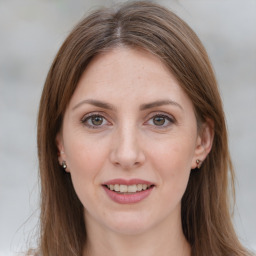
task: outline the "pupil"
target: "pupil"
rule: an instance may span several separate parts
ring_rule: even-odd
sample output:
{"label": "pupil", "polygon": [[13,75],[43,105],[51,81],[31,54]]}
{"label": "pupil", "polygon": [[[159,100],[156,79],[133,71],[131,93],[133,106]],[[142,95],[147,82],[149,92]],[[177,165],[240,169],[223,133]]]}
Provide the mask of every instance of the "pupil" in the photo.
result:
{"label": "pupil", "polygon": [[97,125],[95,126],[100,125],[103,123],[103,118],[98,116],[94,117],[93,116],[92,121],[93,125]]}
{"label": "pupil", "polygon": [[165,122],[165,118],[163,117],[155,117],[153,120],[154,124],[159,126],[164,124]]}

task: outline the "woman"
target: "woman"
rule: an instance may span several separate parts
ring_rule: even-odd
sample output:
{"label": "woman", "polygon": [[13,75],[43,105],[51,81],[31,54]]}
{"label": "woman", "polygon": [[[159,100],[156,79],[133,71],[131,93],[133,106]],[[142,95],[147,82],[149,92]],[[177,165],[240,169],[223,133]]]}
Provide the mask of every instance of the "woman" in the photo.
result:
{"label": "woman", "polygon": [[229,180],[233,192],[233,171],[228,150],[227,135],[223,110],[215,78],[207,55],[200,41],[191,29],[176,15],[162,7],[151,3],[137,2],[122,6],[119,10],[105,9],[94,12],[75,27],[58,52],[47,77],[40,104],[38,123],[38,150],[41,180],[41,229],[38,253],[43,256],[56,255],[84,255],[194,255],[250,255],[239,242],[232,225],[229,208]]}

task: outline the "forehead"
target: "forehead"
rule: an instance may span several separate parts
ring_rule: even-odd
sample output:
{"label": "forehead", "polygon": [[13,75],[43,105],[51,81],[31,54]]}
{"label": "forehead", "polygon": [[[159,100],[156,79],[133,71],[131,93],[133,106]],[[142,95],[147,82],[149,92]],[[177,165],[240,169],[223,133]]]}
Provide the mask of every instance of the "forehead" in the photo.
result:
{"label": "forehead", "polygon": [[112,101],[129,100],[134,102],[139,101],[152,101],[158,98],[163,99],[161,98],[171,97],[177,101],[189,101],[187,95],[185,94],[174,76],[158,57],[144,50],[137,49],[133,49],[126,47],[118,47],[98,55],[90,62],[80,79],[74,94],[71,100],[71,104],[75,101],[82,100],[83,97],[92,98],[98,97],[96,99],[107,101]]}

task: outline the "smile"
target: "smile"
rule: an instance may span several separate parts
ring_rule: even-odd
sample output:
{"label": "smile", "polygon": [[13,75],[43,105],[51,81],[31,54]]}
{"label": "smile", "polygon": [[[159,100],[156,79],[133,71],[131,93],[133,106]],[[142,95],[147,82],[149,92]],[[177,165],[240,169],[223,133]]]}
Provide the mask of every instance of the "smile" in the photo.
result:
{"label": "smile", "polygon": [[115,179],[102,184],[105,191],[109,198],[116,203],[121,204],[131,204],[138,203],[143,200],[150,196],[151,193],[155,187],[155,185],[148,181],[137,179],[128,180],[120,179]]}
{"label": "smile", "polygon": [[146,184],[135,184],[131,185],[117,184],[109,184],[111,185],[106,185],[106,186],[109,190],[121,193],[134,193],[142,191],[149,189],[149,188],[154,185]]}

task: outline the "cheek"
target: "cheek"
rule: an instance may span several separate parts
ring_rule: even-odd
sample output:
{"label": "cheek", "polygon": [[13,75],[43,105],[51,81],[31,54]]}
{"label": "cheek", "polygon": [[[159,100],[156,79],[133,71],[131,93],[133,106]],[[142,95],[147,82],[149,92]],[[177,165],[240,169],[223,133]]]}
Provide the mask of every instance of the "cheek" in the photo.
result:
{"label": "cheek", "polygon": [[93,140],[88,136],[80,135],[74,135],[66,139],[65,147],[65,151],[67,159],[68,170],[71,174],[72,180],[75,188],[78,187],[84,190],[88,187],[92,186],[96,182],[96,178],[102,169],[107,157],[107,149],[106,151],[107,146],[104,146],[103,143],[97,143],[97,141]]}
{"label": "cheek", "polygon": [[190,169],[191,163],[194,155],[195,149],[195,147],[191,140],[185,140],[187,139],[181,140],[175,139],[173,140],[171,139],[157,144],[152,147],[153,146],[150,147],[154,149],[148,153],[152,156],[149,158],[153,159],[154,163],[160,166],[165,170],[170,170],[178,172],[179,170],[181,171],[185,169]]}
{"label": "cheek", "polygon": [[163,184],[166,184],[165,189],[171,190],[175,193],[182,193],[185,191],[189,177],[191,169],[191,165],[194,153],[194,146],[191,140],[170,140],[161,145],[154,148],[154,152],[151,153],[152,164],[157,171],[158,169],[158,174],[160,179]]}
{"label": "cheek", "polygon": [[95,188],[98,184],[98,180],[97,178],[100,174],[106,158],[106,153],[103,146],[99,147],[96,142],[92,143],[87,137],[86,139],[80,136],[79,135],[80,139],[74,138],[69,142],[71,143],[66,143],[65,151],[67,158],[68,171],[70,172],[73,185],[77,195],[80,200],[85,208],[89,208],[94,203],[95,195]]}
{"label": "cheek", "polygon": [[71,171],[73,170],[76,171],[76,169],[90,170],[95,164],[100,164],[102,157],[105,148],[102,144],[101,140],[94,140],[93,136],[87,135],[80,131],[74,131],[70,132],[66,131],[66,137],[64,137],[64,148],[69,166]]}

